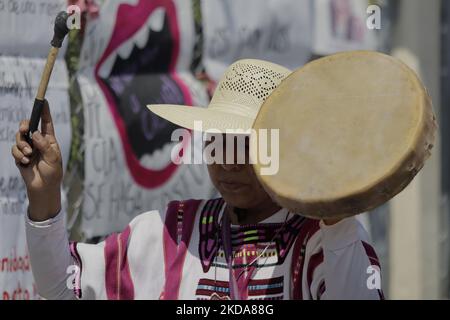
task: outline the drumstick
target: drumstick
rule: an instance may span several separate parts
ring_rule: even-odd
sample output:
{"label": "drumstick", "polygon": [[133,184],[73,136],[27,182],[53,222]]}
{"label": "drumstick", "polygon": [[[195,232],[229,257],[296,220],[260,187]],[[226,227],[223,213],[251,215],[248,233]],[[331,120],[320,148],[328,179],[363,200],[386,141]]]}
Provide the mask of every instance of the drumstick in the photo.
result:
{"label": "drumstick", "polygon": [[59,48],[61,48],[64,38],[68,32],[67,24],[68,14],[62,10],[57,16],[55,20],[54,31],[54,35],[51,42],[51,46],[41,78],[31,115],[28,134],[26,136],[28,143],[32,144],[32,135],[38,128],[44,103],[45,96],[47,88],[54,65],[56,59],[58,54]]}

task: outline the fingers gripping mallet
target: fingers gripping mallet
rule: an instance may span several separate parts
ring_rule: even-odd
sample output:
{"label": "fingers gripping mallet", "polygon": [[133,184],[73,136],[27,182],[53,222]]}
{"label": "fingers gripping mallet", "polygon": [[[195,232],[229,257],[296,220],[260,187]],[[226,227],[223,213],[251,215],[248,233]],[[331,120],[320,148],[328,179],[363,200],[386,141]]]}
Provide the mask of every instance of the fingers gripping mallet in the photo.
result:
{"label": "fingers gripping mallet", "polygon": [[27,134],[26,138],[31,145],[32,142],[32,135],[38,128],[44,103],[45,95],[50,78],[58,52],[62,45],[64,38],[69,30],[67,26],[68,14],[62,10],[57,16],[55,20],[54,30],[54,34],[44,70],[42,75],[33,107],[31,115],[28,134]]}

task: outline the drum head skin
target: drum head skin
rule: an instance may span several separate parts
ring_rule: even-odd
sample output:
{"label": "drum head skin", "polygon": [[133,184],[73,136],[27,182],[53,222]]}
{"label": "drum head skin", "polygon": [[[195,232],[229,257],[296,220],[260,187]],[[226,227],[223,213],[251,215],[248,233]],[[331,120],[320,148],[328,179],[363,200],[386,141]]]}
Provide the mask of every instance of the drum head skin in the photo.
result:
{"label": "drum head skin", "polygon": [[279,172],[273,175],[259,175],[260,169],[264,167],[259,163],[254,164],[255,171],[262,185],[275,201],[294,212],[313,218],[343,218],[370,210],[386,202],[404,189],[423,166],[433,147],[437,125],[428,93],[414,72],[399,60],[377,52],[355,51],[341,53],[316,60],[293,72],[265,101],[253,125],[254,129],[279,129]]}

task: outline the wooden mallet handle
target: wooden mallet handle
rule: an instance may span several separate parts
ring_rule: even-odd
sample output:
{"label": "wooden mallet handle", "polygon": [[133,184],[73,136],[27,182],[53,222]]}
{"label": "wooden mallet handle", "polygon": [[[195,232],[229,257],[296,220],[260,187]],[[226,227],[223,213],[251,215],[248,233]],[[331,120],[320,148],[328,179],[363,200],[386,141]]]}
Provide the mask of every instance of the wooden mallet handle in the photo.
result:
{"label": "wooden mallet handle", "polygon": [[41,115],[44,104],[45,96],[52,71],[58,54],[59,48],[61,48],[64,38],[68,32],[67,24],[68,14],[62,10],[57,16],[55,20],[54,30],[54,34],[44,70],[42,74],[36,97],[34,103],[30,120],[29,129],[26,138],[31,145],[32,143],[32,135],[38,128]]}

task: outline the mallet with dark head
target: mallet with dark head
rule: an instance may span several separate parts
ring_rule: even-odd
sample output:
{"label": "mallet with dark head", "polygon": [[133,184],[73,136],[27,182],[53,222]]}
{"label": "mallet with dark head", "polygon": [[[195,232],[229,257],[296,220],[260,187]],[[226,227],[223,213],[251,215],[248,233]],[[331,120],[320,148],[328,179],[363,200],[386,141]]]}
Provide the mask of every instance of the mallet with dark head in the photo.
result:
{"label": "mallet with dark head", "polygon": [[32,143],[32,135],[38,128],[41,115],[44,104],[45,96],[52,71],[60,48],[65,37],[69,30],[67,26],[68,14],[62,10],[57,16],[55,20],[54,31],[54,35],[51,41],[51,47],[49,52],[44,70],[42,74],[36,97],[34,103],[30,120],[29,129],[26,138],[31,145]]}

